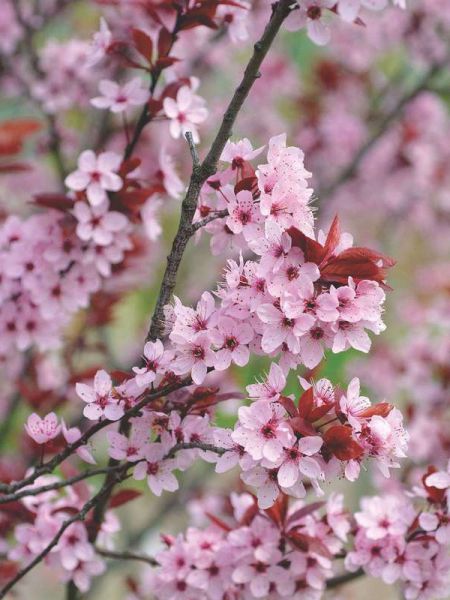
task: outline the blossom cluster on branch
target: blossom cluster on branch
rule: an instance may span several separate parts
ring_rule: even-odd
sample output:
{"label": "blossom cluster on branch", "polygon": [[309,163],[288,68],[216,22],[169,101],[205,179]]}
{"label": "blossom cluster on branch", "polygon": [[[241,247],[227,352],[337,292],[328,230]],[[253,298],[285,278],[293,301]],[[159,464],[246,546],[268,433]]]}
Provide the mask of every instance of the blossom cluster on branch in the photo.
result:
{"label": "blossom cluster on branch", "polygon": [[[17,117],[0,120],[0,363],[5,371],[0,387],[0,556],[0,599],[21,591],[22,580],[40,566],[66,587],[67,600],[88,599],[114,559],[139,561],[152,567],[123,580],[128,600],[161,600],[287,598],[319,600],[329,590],[367,574],[390,585],[396,582],[407,600],[444,599],[450,585],[448,433],[449,272],[445,262],[448,216],[448,115],[445,108],[448,8],[436,0],[406,6],[399,0],[279,0],[273,3],[235,0],[119,1],[5,0],[0,15],[0,78],[8,102],[21,105]],[[414,301],[397,292],[399,306],[385,310],[395,260],[376,247],[405,259],[400,242],[405,231],[419,291]],[[339,479],[351,491],[370,473],[377,492],[359,499],[360,509],[350,512],[351,498],[332,489]],[[160,533],[162,515],[180,511],[186,500],[191,519],[185,533]],[[133,537],[127,524],[147,515],[127,513],[129,502],[151,503],[157,517]],[[99,25],[92,37],[65,37],[65,20],[81,30],[80,13]],[[210,491],[205,474],[215,471],[228,493]],[[236,85],[227,103],[210,92]],[[184,487],[199,472],[202,479],[194,493]],[[137,543],[156,529],[161,542]],[[398,336],[397,345],[382,335],[387,325]],[[372,350],[371,356],[343,365],[351,356]],[[401,39],[413,65],[411,72],[399,48]],[[123,312],[126,322],[116,336],[115,328]]]}

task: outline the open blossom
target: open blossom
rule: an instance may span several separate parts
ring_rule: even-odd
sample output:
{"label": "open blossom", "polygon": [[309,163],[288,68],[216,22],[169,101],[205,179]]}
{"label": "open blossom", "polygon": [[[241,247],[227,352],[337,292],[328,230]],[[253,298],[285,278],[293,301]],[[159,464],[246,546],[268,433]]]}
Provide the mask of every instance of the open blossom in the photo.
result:
{"label": "open blossom", "polygon": [[254,202],[251,192],[244,190],[235,195],[233,194],[228,203],[228,209],[229,215],[225,221],[230,230],[235,234],[243,233],[245,239],[249,239],[257,237],[260,228],[257,224],[261,222],[261,216],[258,207]]}
{"label": "open blossom", "polygon": [[96,420],[103,417],[113,421],[120,419],[124,413],[124,409],[122,403],[113,394],[112,382],[110,377],[105,371],[101,370],[95,374],[93,387],[80,383],[76,383],[76,391],[79,397],[87,404],[83,411],[85,417],[92,420]]}
{"label": "open blossom", "polygon": [[232,439],[239,444],[256,460],[264,458],[271,461],[277,461],[283,452],[283,448],[289,447],[294,438],[293,433],[289,425],[283,418],[285,413],[284,409],[278,404],[272,404],[262,401],[258,401],[247,407],[241,407],[238,412],[239,420],[239,424],[232,434]]}
{"label": "open blossom", "polygon": [[347,418],[352,427],[357,431],[361,431],[362,424],[361,424],[364,419],[365,413],[371,405],[369,398],[360,395],[360,382],[358,378],[353,378],[348,387],[346,394],[341,397],[339,401],[339,406],[340,410]]}
{"label": "open blossom", "polygon": [[102,95],[91,99],[91,104],[95,107],[101,109],[108,109],[115,113],[119,113],[136,106],[141,106],[149,99],[149,92],[142,87],[142,83],[140,78],[136,77],[123,85],[120,85],[114,81],[108,80],[101,80],[99,84],[99,90]]}
{"label": "open blossom", "polygon": [[277,401],[279,398],[286,385],[286,378],[280,366],[275,363],[271,363],[270,369],[266,379],[261,383],[251,384],[246,388],[250,398],[257,400],[271,401]]}
{"label": "open blossom", "polygon": [[163,490],[171,491],[172,492],[178,489],[178,482],[172,471],[176,466],[173,460],[164,458],[167,453],[167,448],[164,444],[158,443],[152,443],[147,445],[144,455],[145,460],[141,461],[135,466],[133,475],[135,479],[140,480],[146,478],[149,488],[156,496],[160,496]]}
{"label": "open blossom", "polygon": [[289,30],[294,30],[306,27],[309,38],[315,43],[319,45],[324,45],[328,43],[330,39],[330,31],[326,21],[326,9],[331,9],[336,4],[334,0],[299,0],[299,9],[292,12],[287,21],[287,26]]}
{"label": "open blossom", "polygon": [[58,424],[58,419],[55,413],[51,412],[41,419],[36,413],[32,413],[28,418],[25,427],[28,434],[37,444],[44,444],[58,436],[61,430],[61,425]]}
{"label": "open blossom", "polygon": [[218,6],[216,13],[216,17],[223,20],[227,27],[227,32],[232,42],[236,44],[241,43],[248,39],[248,34],[247,23],[250,9],[250,5],[246,1],[242,1],[236,6],[222,4]]}
{"label": "open blossom", "polygon": [[[67,427],[63,419],[62,420],[62,433],[64,438],[68,444],[72,444],[76,442],[80,439],[82,435],[80,429],[77,427]],[[96,461],[90,449],[88,444],[84,444],[76,449],[76,454],[85,462],[92,464],[96,464]]]}
{"label": "open blossom", "polygon": [[97,157],[92,150],[85,150],[80,155],[78,159],[78,169],[67,176],[65,180],[67,187],[77,192],[86,191],[87,199],[92,206],[98,206],[107,200],[107,191],[119,191],[123,185],[121,177],[117,173],[121,163],[121,156],[111,151],[100,153]]}
{"label": "open blossom", "polygon": [[211,339],[218,349],[214,355],[214,360],[215,368],[220,371],[229,368],[231,361],[241,367],[246,365],[250,356],[248,345],[252,340],[254,336],[253,330],[249,324],[242,324],[228,317],[222,317],[217,324],[217,329],[211,332]]}
{"label": "open blossom", "polygon": [[107,246],[113,241],[115,234],[126,229],[129,222],[125,215],[116,211],[110,211],[108,199],[97,205],[90,205],[82,201],[76,202],[73,211],[74,215],[78,221],[76,232],[79,238],[84,241],[92,240],[96,244],[103,246]]}
{"label": "open blossom", "polygon": [[177,139],[182,135],[184,136],[187,132],[191,132],[195,144],[199,142],[197,126],[206,119],[208,112],[205,106],[205,102],[200,96],[196,95],[191,87],[184,85],[178,91],[175,99],[168,97],[164,98],[163,105],[164,111],[170,122],[170,133],[173,138]]}
{"label": "open blossom", "polygon": [[319,436],[305,436],[292,446],[284,449],[284,453],[281,459],[279,459],[278,481],[280,485],[285,488],[290,488],[296,484],[300,476],[304,475],[311,479],[318,479],[322,474],[320,464],[311,457],[318,453],[323,443],[323,439]]}
{"label": "open blossom", "polygon": [[173,352],[165,350],[163,344],[159,339],[154,342],[147,342],[144,347],[144,357],[145,365],[142,367],[133,367],[133,370],[136,375],[135,378],[137,385],[144,388],[154,382],[158,374],[163,374],[166,370],[170,368],[171,362],[173,358]]}
{"label": "open blossom", "polygon": [[211,341],[208,335],[203,333],[198,333],[193,339],[187,340],[177,334],[171,334],[171,338],[177,343],[177,352],[172,366],[175,374],[184,375],[191,373],[192,379],[197,385],[201,385],[206,377],[208,367],[214,366],[214,354],[211,348]]}

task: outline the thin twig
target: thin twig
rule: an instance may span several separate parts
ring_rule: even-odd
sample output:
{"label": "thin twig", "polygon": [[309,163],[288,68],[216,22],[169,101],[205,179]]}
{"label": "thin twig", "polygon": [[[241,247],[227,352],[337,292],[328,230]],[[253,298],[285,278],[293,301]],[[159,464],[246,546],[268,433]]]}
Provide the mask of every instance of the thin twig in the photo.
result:
{"label": "thin twig", "polygon": [[354,572],[348,572],[338,576],[336,576],[327,580],[326,585],[327,589],[332,589],[339,586],[365,575],[364,569],[359,569]]}
{"label": "thin twig", "polygon": [[95,476],[113,471],[118,470],[118,466],[114,467],[106,467],[87,470],[77,475],[65,480],[53,482],[45,485],[33,488],[25,488],[18,492],[5,495],[0,497],[0,505],[19,500],[25,497],[34,496],[38,495],[42,493],[63,488],[78,482]]}
{"label": "thin twig", "polygon": [[198,167],[200,163],[196,147],[194,143],[193,136],[192,134],[189,130],[185,135],[186,139],[188,143],[192,159],[194,169]]}
{"label": "thin twig", "polygon": [[[65,177],[68,173],[62,151],[61,143],[61,139],[58,131],[56,117],[52,114],[47,112],[40,107],[44,117],[46,119],[49,138],[49,149],[54,161],[61,185],[64,186]],[[39,79],[44,79],[45,75],[39,64],[39,58],[34,48],[32,39],[34,31],[28,22],[23,17],[18,2],[12,2],[11,5],[15,12],[16,19],[25,32],[23,40],[23,46],[25,51],[28,56],[30,66],[35,75]],[[25,87],[28,97],[35,101],[35,99],[29,90],[27,83],[22,79],[18,78]],[[17,77],[17,73],[13,73]]]}
{"label": "thin twig", "polygon": [[192,235],[199,229],[203,227],[217,219],[226,217],[229,213],[228,209],[224,209],[213,212],[203,219],[192,224],[190,230]]}
{"label": "thin twig", "polygon": [[119,560],[134,560],[147,563],[152,566],[158,566],[159,564],[157,560],[149,556],[127,551],[122,552],[114,551],[107,550],[95,547],[96,553],[104,557]]}

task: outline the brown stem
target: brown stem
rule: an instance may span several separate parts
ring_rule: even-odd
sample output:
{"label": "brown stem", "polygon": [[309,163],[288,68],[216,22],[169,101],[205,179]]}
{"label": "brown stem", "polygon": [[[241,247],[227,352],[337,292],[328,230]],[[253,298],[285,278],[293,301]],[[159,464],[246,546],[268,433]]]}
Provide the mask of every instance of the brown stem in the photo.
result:
{"label": "brown stem", "polygon": [[95,549],[98,554],[104,557],[119,560],[134,560],[147,563],[152,566],[158,566],[159,563],[152,557],[131,552],[123,552],[111,551],[103,549],[96,547]]}
{"label": "brown stem", "polygon": [[164,307],[170,300],[175,287],[177,274],[187,243],[192,234],[192,223],[201,189],[206,180],[216,172],[218,161],[225,145],[231,134],[233,126],[238,114],[254,83],[260,76],[259,69],[277,34],[283,22],[291,11],[292,0],[280,0],[275,5],[270,19],[260,40],[255,43],[252,56],[245,70],[241,83],[236,89],[225,113],[220,127],[208,153],[203,162],[199,165],[193,164],[193,168],[188,189],[182,204],[178,230],[174,239],[171,251],[167,259],[167,265],[161,285],[155,309],[146,339],[153,340],[161,337],[164,329]]}
{"label": "brown stem", "polygon": [[19,500],[25,497],[35,496],[48,491],[60,489],[89,478],[102,474],[108,473],[118,469],[119,467],[106,467],[87,470],[79,474],[68,479],[33,488],[27,488],[17,492],[5,495],[0,497],[0,505]]}
{"label": "brown stem", "polygon": [[339,586],[365,575],[365,572],[361,569],[356,570],[358,571],[352,572],[348,572],[338,576],[336,576],[327,580],[326,585],[327,589],[332,589]]}

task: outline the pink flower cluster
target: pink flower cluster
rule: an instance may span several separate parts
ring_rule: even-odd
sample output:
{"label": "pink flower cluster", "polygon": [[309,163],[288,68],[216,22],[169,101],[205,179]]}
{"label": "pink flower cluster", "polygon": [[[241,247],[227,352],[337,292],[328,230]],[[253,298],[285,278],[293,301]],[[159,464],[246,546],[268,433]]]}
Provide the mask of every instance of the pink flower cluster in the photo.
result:
{"label": "pink flower cluster", "polygon": [[[348,570],[353,571],[361,567],[370,575],[380,578],[387,583],[401,582],[404,596],[407,600],[421,600],[446,598],[450,584],[450,559],[448,553],[450,538],[449,513],[450,487],[450,464],[448,472],[431,469],[423,476],[422,484],[414,488],[415,498],[410,495],[364,498],[361,502],[361,511],[355,514],[357,526],[353,550],[347,554],[345,565]],[[418,499],[424,505],[417,511],[413,501]]]}
{"label": "pink flower cluster", "polygon": [[[109,453],[112,458],[135,462],[134,479],[146,479],[152,492],[159,496],[163,490],[174,491],[179,487],[174,471],[185,471],[199,458],[216,464],[216,472],[222,473],[238,465],[242,471],[241,478],[247,484],[256,488],[259,506],[264,509],[272,506],[281,492],[301,499],[306,493],[305,484],[312,485],[318,495],[323,495],[320,483],[343,473],[351,482],[358,478],[362,461],[370,458],[385,477],[389,477],[389,470],[400,466],[398,459],[405,457],[408,436],[403,428],[401,412],[385,402],[372,406],[369,399],[360,395],[359,380],[354,378],[345,393],[335,389],[327,379],[321,379],[313,386],[301,379],[306,390],[298,400],[283,395],[286,379],[282,369],[273,362],[267,379],[261,383],[250,385],[247,389],[253,404],[239,408],[235,430],[213,427],[210,413],[190,401],[188,392],[169,395],[167,403],[158,410],[147,408],[142,416],[131,418],[131,431],[128,438],[119,432],[108,432]],[[146,343],[144,354],[145,366],[134,368],[135,376],[115,388],[107,372],[98,371],[93,386],[77,383],[77,394],[87,403],[83,413],[88,419],[117,421],[144,396],[148,388],[155,389],[165,381],[173,381],[176,362],[171,351],[165,350],[160,340]]]}
{"label": "pink flower cluster", "polygon": [[248,386],[247,390],[254,401],[249,407],[241,407],[238,412],[238,419],[234,431],[220,430],[216,431],[217,444],[230,449],[217,462],[216,471],[223,472],[238,463],[242,470],[241,477],[245,483],[256,488],[259,506],[264,509],[272,506],[281,492],[301,499],[306,493],[305,484],[312,486],[318,495],[323,495],[319,482],[331,479],[343,473],[348,480],[353,481],[359,477],[361,461],[371,459],[385,477],[389,477],[389,469],[400,466],[398,459],[406,456],[407,435],[402,425],[401,412],[384,402],[372,407],[369,399],[360,395],[359,382],[356,378],[351,382],[346,393],[335,390],[327,379],[321,379],[313,386],[303,381],[307,389],[296,404],[293,397],[282,396],[286,381],[279,366],[273,363],[267,380],[260,384]]}
{"label": "pink flower cluster", "polygon": [[24,350],[35,344],[42,349],[54,348],[59,344],[61,331],[76,311],[88,305],[91,295],[100,288],[102,278],[111,275],[111,265],[119,263],[123,259],[125,251],[132,247],[128,232],[128,220],[126,216],[114,211],[109,211],[107,202],[91,208],[85,201],[76,201],[72,215],[54,210],[49,210],[41,214],[35,214],[24,220],[11,216],[0,226],[0,243],[1,265],[0,296],[2,300],[0,310],[0,347],[3,352],[13,348]]}
{"label": "pink flower cluster", "polygon": [[[9,552],[8,557],[25,565],[29,563],[45,549],[60,529],[64,522],[80,510],[90,497],[91,491],[85,483],[65,487],[65,494],[53,490],[26,497],[21,502],[31,515],[31,523],[19,524],[14,531],[17,544]],[[91,578],[100,574],[105,570],[104,561],[98,556],[89,540],[89,518],[84,522],[74,522],[67,527],[56,545],[45,558],[45,562],[59,578],[61,582],[73,581],[80,590],[84,592],[90,588]],[[119,523],[113,512],[108,511],[99,534],[99,540],[105,547],[112,548],[112,535],[120,529]],[[59,478],[53,475],[38,477],[30,489],[58,482]]]}
{"label": "pink flower cluster", "polygon": [[[197,220],[217,210],[226,210],[228,215],[205,226],[212,235],[212,252],[223,251],[229,242],[237,248],[247,248],[256,255],[254,260],[229,260],[224,282],[217,292],[221,305],[217,309],[212,295],[205,292],[195,311],[176,301],[171,314],[170,342],[175,351],[174,372],[180,376],[190,372],[196,384],[201,384],[209,368],[226,369],[232,362],[243,367],[248,361],[250,351],[274,357],[280,356],[280,363],[285,372],[301,363],[310,368],[315,367],[323,357],[326,348],[338,353],[352,347],[367,353],[371,343],[367,331],[377,334],[385,329],[381,317],[385,294],[382,288],[384,281],[384,268],[394,264],[388,258],[366,249],[353,248],[351,235],[341,234],[336,218],[327,236],[320,231],[317,242],[314,237],[313,214],[309,203],[313,193],[306,182],[310,174],[304,168],[302,152],[298,148],[286,147],[286,135],[281,135],[269,140],[268,164],[259,166],[255,174],[248,160],[260,153],[262,148],[254,152],[248,140],[227,144],[222,158],[231,165],[207,183],[206,187],[213,190],[218,202],[215,210],[205,203],[205,195],[197,213]],[[225,182],[234,177],[239,180],[234,188]],[[242,189],[243,184],[250,186],[252,190]]]}
{"label": "pink flower cluster", "polygon": [[167,548],[157,554],[156,558],[160,565],[153,573],[149,582],[157,599],[176,598],[181,600],[191,598],[218,600],[222,598],[269,598],[274,599],[285,598],[318,600],[322,596],[327,579],[333,575],[332,558],[342,550],[350,528],[349,516],[343,511],[342,496],[333,494],[325,505],[305,505],[298,501],[287,510],[287,505],[280,510],[269,512],[258,511],[250,494],[232,494],[230,498],[234,512],[225,521],[212,517],[214,524],[203,530],[189,528],[184,536],[164,537]]}

